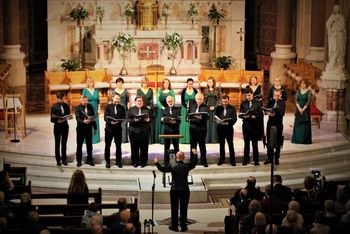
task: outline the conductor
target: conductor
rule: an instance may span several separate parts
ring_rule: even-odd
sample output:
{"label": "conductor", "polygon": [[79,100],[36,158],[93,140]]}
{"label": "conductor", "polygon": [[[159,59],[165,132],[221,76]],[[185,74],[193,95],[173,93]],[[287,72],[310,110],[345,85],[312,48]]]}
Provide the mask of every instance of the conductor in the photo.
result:
{"label": "conductor", "polygon": [[188,230],[186,222],[187,220],[187,213],[189,200],[190,196],[190,192],[188,184],[188,175],[190,170],[194,169],[198,161],[198,157],[196,148],[192,148],[191,157],[190,163],[184,163],[185,156],[184,152],[180,151],[176,152],[176,162],[174,165],[170,164],[161,167],[156,157],[154,160],[157,167],[161,172],[171,172],[172,178],[171,188],[170,192],[171,210],[171,224],[169,227],[170,230],[175,231],[179,231],[178,226],[178,216],[179,202],[180,204],[180,221],[181,231],[184,232]]}

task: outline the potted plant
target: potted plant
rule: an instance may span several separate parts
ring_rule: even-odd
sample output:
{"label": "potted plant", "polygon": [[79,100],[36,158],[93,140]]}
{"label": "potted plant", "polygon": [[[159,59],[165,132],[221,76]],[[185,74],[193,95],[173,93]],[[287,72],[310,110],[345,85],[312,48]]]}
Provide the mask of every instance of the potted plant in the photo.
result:
{"label": "potted plant", "polygon": [[100,24],[100,28],[102,28],[102,21],[104,17],[105,13],[105,9],[101,6],[97,6],[96,9],[96,13],[97,19],[98,19]]}
{"label": "potted plant", "polygon": [[69,15],[72,20],[76,20],[78,26],[83,26],[84,24],[84,20],[88,18],[89,14],[87,10],[85,8],[81,7],[82,8],[73,8],[69,14]]}
{"label": "potted plant", "polygon": [[129,28],[129,25],[131,20],[134,16],[135,11],[134,8],[132,1],[129,1],[125,7],[125,13],[127,21],[127,28]]}
{"label": "potted plant", "polygon": [[120,72],[120,75],[127,75],[127,71],[125,67],[125,63],[126,53],[135,52],[136,52],[135,40],[133,36],[132,35],[120,32],[113,38],[111,46],[117,50],[121,56],[123,60],[123,63],[122,68]]}
{"label": "potted plant", "polygon": [[208,19],[212,21],[213,23],[214,24],[219,25],[220,20],[225,18],[225,14],[223,10],[219,11],[216,7],[215,4],[212,4],[211,8],[208,13]]}
{"label": "potted plant", "polygon": [[193,28],[195,17],[199,14],[198,9],[198,7],[199,3],[197,2],[195,3],[190,3],[189,8],[187,12],[187,16],[191,19],[192,27]]}
{"label": "potted plant", "polygon": [[164,17],[165,23],[165,29],[167,29],[167,24],[168,18],[170,14],[170,8],[169,4],[165,3],[164,2],[161,15]]}
{"label": "potted plant", "polygon": [[166,37],[163,37],[161,41],[162,43],[162,50],[166,48],[169,52],[170,50],[170,57],[172,60],[172,66],[170,70],[170,74],[172,75],[176,75],[176,70],[174,64],[174,60],[176,57],[178,51],[183,45],[183,37],[179,34],[175,32],[175,33],[170,34],[166,33],[165,36]]}
{"label": "potted plant", "polygon": [[220,56],[222,57],[217,57],[215,61],[215,66],[220,69],[226,70],[229,69],[233,62],[233,58],[230,56]]}
{"label": "potted plant", "polygon": [[82,66],[81,67],[81,62],[77,59],[71,58],[73,59],[61,59],[62,63],[60,66],[64,71],[75,71],[80,70]]}

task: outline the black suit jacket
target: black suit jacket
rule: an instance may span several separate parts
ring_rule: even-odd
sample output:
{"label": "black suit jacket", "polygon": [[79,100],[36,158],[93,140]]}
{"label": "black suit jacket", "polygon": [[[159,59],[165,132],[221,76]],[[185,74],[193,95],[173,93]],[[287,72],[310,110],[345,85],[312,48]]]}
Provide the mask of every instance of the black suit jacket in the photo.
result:
{"label": "black suit jacket", "polygon": [[164,167],[159,164],[158,162],[155,164],[160,171],[163,172],[171,172],[172,176],[172,179],[171,190],[189,190],[188,181],[188,177],[189,171],[195,168],[197,163],[198,163],[198,156],[197,154],[192,156],[191,161],[190,163],[184,163],[183,161],[179,161],[172,165],[173,164],[165,165]]}
{"label": "black suit jacket", "polygon": [[[199,120],[197,119],[191,119],[189,120],[190,124],[190,129],[193,129],[197,131],[206,131],[207,129],[207,124],[208,114],[203,114],[202,117],[203,118]],[[198,106],[197,103],[195,103],[189,107],[188,115],[196,112]],[[206,104],[202,103],[199,107],[199,111],[197,112],[201,112],[208,113],[208,108]]]}
{"label": "black suit jacket", "polygon": [[262,118],[263,113],[261,109],[261,103],[258,101],[253,99],[251,108],[249,106],[249,102],[248,100],[244,100],[241,104],[240,107],[240,111],[241,113],[245,113],[250,109],[253,109],[252,113],[251,111],[251,116],[255,116],[257,118],[243,118],[243,127],[247,129],[249,131],[258,134],[258,130],[257,132],[258,126],[258,120],[261,116]]}
{"label": "black suit jacket", "polygon": [[223,125],[219,124],[217,125],[219,129],[224,129],[228,127],[232,127],[236,122],[237,120],[237,116],[235,107],[229,104],[226,107],[226,115],[224,115],[224,107],[225,106],[221,105],[216,108],[215,115],[218,116],[221,120],[230,118],[231,119],[227,121],[228,123],[228,125]]}
{"label": "black suit jacket", "polygon": [[[115,119],[125,119],[126,116],[125,109],[122,105],[118,104],[117,105],[112,103],[111,103],[107,105],[104,112],[104,119],[106,123],[105,130],[111,132],[116,131],[120,131],[122,130],[121,126],[121,122],[120,122],[116,124],[112,124],[112,119],[108,118],[107,117],[107,116],[111,117]],[[117,114],[115,114],[115,106],[117,109]]]}
{"label": "black suit jacket", "polygon": [[[277,105],[275,109],[275,116],[270,116],[269,114],[268,123],[270,125],[275,126],[280,127],[278,126],[283,126],[283,117],[285,113],[285,102],[281,100],[278,100],[276,105]],[[273,98],[271,101],[270,99],[266,107],[269,108],[273,108],[275,104],[276,101]]]}
{"label": "black suit jacket", "polygon": [[[77,128],[84,128],[91,127],[91,126],[95,129],[93,130],[97,130],[97,126],[95,121],[91,121],[89,124],[85,124],[84,121],[87,117],[84,113],[85,113],[85,105],[84,107],[81,103],[80,105],[76,107],[75,112],[77,123]],[[90,116],[95,116],[94,110],[92,105],[88,103],[86,107],[87,107],[87,115]]]}
{"label": "black suit jacket", "polygon": [[[64,126],[62,125],[68,125],[67,121],[65,121],[61,123],[57,123],[57,122],[60,118],[61,117],[65,116],[70,114],[70,108],[68,104],[66,103],[57,103],[53,105],[51,109],[51,122],[57,124]],[[63,108],[63,112],[62,114],[61,105]]]}
{"label": "black suit jacket", "polygon": [[180,116],[181,118],[181,111],[179,107],[172,106],[172,114],[170,114],[170,107],[166,107],[162,112],[162,117],[171,117],[176,119],[176,123],[170,123],[165,119],[161,118],[161,121],[164,125],[164,133],[167,134],[178,134],[179,132],[179,126],[181,121]]}
{"label": "black suit jacket", "polygon": [[148,136],[150,129],[150,123],[152,123],[152,119],[148,122],[145,121],[145,118],[150,118],[152,117],[150,109],[144,106],[141,109],[141,114],[146,114],[145,116],[138,121],[134,121],[134,118],[138,116],[139,112],[139,108],[138,108],[135,106],[134,106],[130,108],[127,113],[127,118],[129,122],[129,131],[136,134],[144,134]]}

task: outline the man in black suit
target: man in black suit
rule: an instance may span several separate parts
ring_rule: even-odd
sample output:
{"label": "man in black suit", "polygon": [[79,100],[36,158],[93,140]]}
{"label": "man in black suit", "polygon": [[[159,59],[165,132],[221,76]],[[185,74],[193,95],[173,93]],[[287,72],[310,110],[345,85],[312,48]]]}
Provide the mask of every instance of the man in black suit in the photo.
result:
{"label": "man in black suit", "polygon": [[223,95],[221,100],[222,104],[216,108],[216,110],[215,114],[220,120],[216,119],[217,125],[217,127],[218,139],[220,147],[220,158],[218,164],[218,165],[222,165],[225,161],[225,138],[226,140],[229,148],[230,162],[232,166],[236,166],[235,159],[235,154],[233,142],[233,126],[236,122],[237,120],[237,116],[235,107],[229,104],[229,98],[227,95]]}
{"label": "man in black suit", "polygon": [[[61,161],[63,165],[68,165],[67,160],[67,153],[66,155],[67,147],[67,143],[68,135],[69,131],[68,118],[64,118],[62,117],[70,115],[70,108],[68,104],[64,102],[64,96],[65,96],[63,92],[58,92],[56,95],[57,99],[57,103],[52,106],[51,111],[51,122],[54,123],[54,127],[55,149],[55,156],[57,164],[57,166],[61,166]],[[60,153],[60,145],[61,147],[61,156]]]}
{"label": "man in black suit", "polygon": [[[75,112],[77,123],[76,131],[77,133],[76,137],[77,143],[76,155],[77,165],[79,168],[82,164],[82,146],[85,140],[87,152],[87,163],[91,166],[95,165],[93,161],[92,154],[92,134],[96,135],[97,127],[95,120],[96,116],[95,115],[94,110],[92,105],[88,103],[88,97],[85,95],[81,95],[81,104],[76,107]],[[93,128],[93,133],[91,132]]]}
{"label": "man in black suit", "polygon": [[207,129],[208,108],[206,104],[203,103],[204,99],[204,98],[203,94],[199,93],[197,93],[195,97],[195,103],[189,107],[188,113],[187,115],[187,119],[190,123],[190,145],[191,149],[196,148],[198,143],[200,150],[200,157],[201,163],[204,167],[208,167],[206,156],[206,149],[205,140]]}
{"label": "man in black suit", "polygon": [[122,131],[121,124],[123,120],[126,116],[125,110],[123,106],[119,104],[120,102],[120,95],[115,93],[112,97],[112,103],[108,104],[105,109],[104,114],[104,119],[106,123],[105,130],[105,148],[104,153],[106,164],[106,168],[110,168],[110,149],[112,140],[114,139],[116,150],[116,165],[120,168],[122,168],[121,157],[122,153],[121,149],[122,137]]}
{"label": "man in black suit", "polygon": [[259,101],[253,99],[253,90],[250,88],[245,88],[245,100],[241,103],[240,108],[240,113],[239,117],[243,119],[243,123],[242,128],[244,140],[244,157],[242,165],[247,165],[250,160],[250,142],[252,142],[253,152],[253,157],[254,165],[257,166],[259,165],[259,160],[258,141],[259,135],[257,130],[258,128],[258,120],[262,115],[261,105]]}
{"label": "man in black suit", "polygon": [[[266,131],[267,137],[267,153],[268,159],[264,162],[265,166],[266,164],[270,164],[272,160],[272,157],[275,156],[275,164],[279,166],[280,150],[282,144],[283,146],[283,117],[285,113],[285,101],[282,100],[282,94],[280,90],[274,90],[273,99],[268,101],[267,108],[273,108],[273,111],[264,112],[269,115]],[[273,126],[276,127],[277,131],[276,133],[277,135],[275,139],[277,139],[272,141],[275,142],[275,145],[271,145],[271,129]]]}
{"label": "man in black suit", "polygon": [[285,203],[287,203],[292,200],[292,196],[293,196],[291,188],[282,184],[282,177],[279,175],[274,175],[274,194],[275,198],[279,198],[280,199]]}
{"label": "man in black suit", "polygon": [[164,167],[159,164],[157,158],[155,158],[155,164],[160,172],[171,172],[172,178],[171,188],[170,192],[171,210],[171,224],[168,229],[175,231],[178,231],[178,216],[179,202],[180,204],[180,221],[181,231],[184,232],[188,230],[186,222],[187,220],[187,213],[189,200],[190,196],[190,192],[188,184],[188,177],[189,171],[195,168],[198,161],[197,151],[194,147],[191,151],[191,158],[190,163],[184,163],[185,156],[183,151],[178,151],[176,155],[176,162],[174,165],[170,164],[164,166]]}
{"label": "man in black suit", "polygon": [[[181,120],[181,112],[180,108],[175,107],[174,104],[174,99],[173,97],[169,95],[166,99],[167,104],[168,106],[163,110],[161,119],[161,123],[164,124],[164,134],[179,134],[179,127]],[[175,138],[170,139],[165,137],[164,142],[164,163],[167,164],[169,163],[169,154],[170,144],[172,143],[174,148],[175,154],[179,151],[179,139]]]}
{"label": "man in black suit", "polygon": [[139,166],[144,167],[147,165],[148,157],[149,137],[151,118],[151,112],[149,108],[143,106],[143,101],[141,96],[137,96],[135,99],[135,106],[131,107],[128,111],[127,116],[128,121],[129,119],[129,135],[131,151],[131,159],[132,163],[135,168]]}

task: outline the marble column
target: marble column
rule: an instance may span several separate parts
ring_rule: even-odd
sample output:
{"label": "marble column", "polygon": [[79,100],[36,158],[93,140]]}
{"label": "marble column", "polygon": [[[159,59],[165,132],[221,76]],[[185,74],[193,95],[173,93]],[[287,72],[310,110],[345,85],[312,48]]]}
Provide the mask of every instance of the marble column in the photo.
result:
{"label": "marble column", "polygon": [[[332,43],[332,46],[338,49],[336,52],[329,52],[329,44],[327,47],[328,61],[325,69],[322,73],[321,78],[318,82],[319,87],[325,90],[327,95],[326,100],[326,109],[323,117],[321,123],[321,128],[330,130],[339,131],[343,131],[345,118],[344,111],[344,102],[345,90],[347,86],[349,79],[349,75],[344,65],[345,55],[338,51],[344,51],[346,48],[346,36],[342,37],[345,41],[343,46],[341,43],[336,43],[336,41],[331,39],[334,37],[327,32],[328,43]],[[343,17],[341,12],[341,8],[336,8],[340,6],[332,5],[332,2],[326,0],[326,15],[328,16],[328,20],[326,21],[326,25],[331,17],[333,10],[330,13],[330,9],[340,9],[340,13],[337,15],[338,19]],[[346,32],[346,22],[343,29]],[[330,30],[328,26],[326,30]]]}
{"label": "marble column", "polygon": [[277,26],[275,51],[271,53],[272,62],[270,69],[270,82],[272,83],[276,76],[281,76],[281,83],[285,84],[287,79],[283,65],[287,63],[291,63],[297,55],[292,51],[291,38],[291,10],[292,8],[290,0],[277,0]]}
{"label": "marble column", "polygon": [[325,53],[324,47],[325,41],[325,9],[326,5],[325,0],[312,0],[311,17],[311,23],[310,44],[309,53],[306,57],[307,62],[308,61],[320,69],[324,69]]}
{"label": "marble column", "polygon": [[5,60],[7,64],[11,64],[11,67],[8,78],[7,77],[9,87],[17,93],[25,93],[26,85],[26,69],[24,63],[25,54],[20,51],[21,46],[19,42],[19,0],[4,0],[3,4],[4,28],[4,51],[0,55],[0,59]]}

